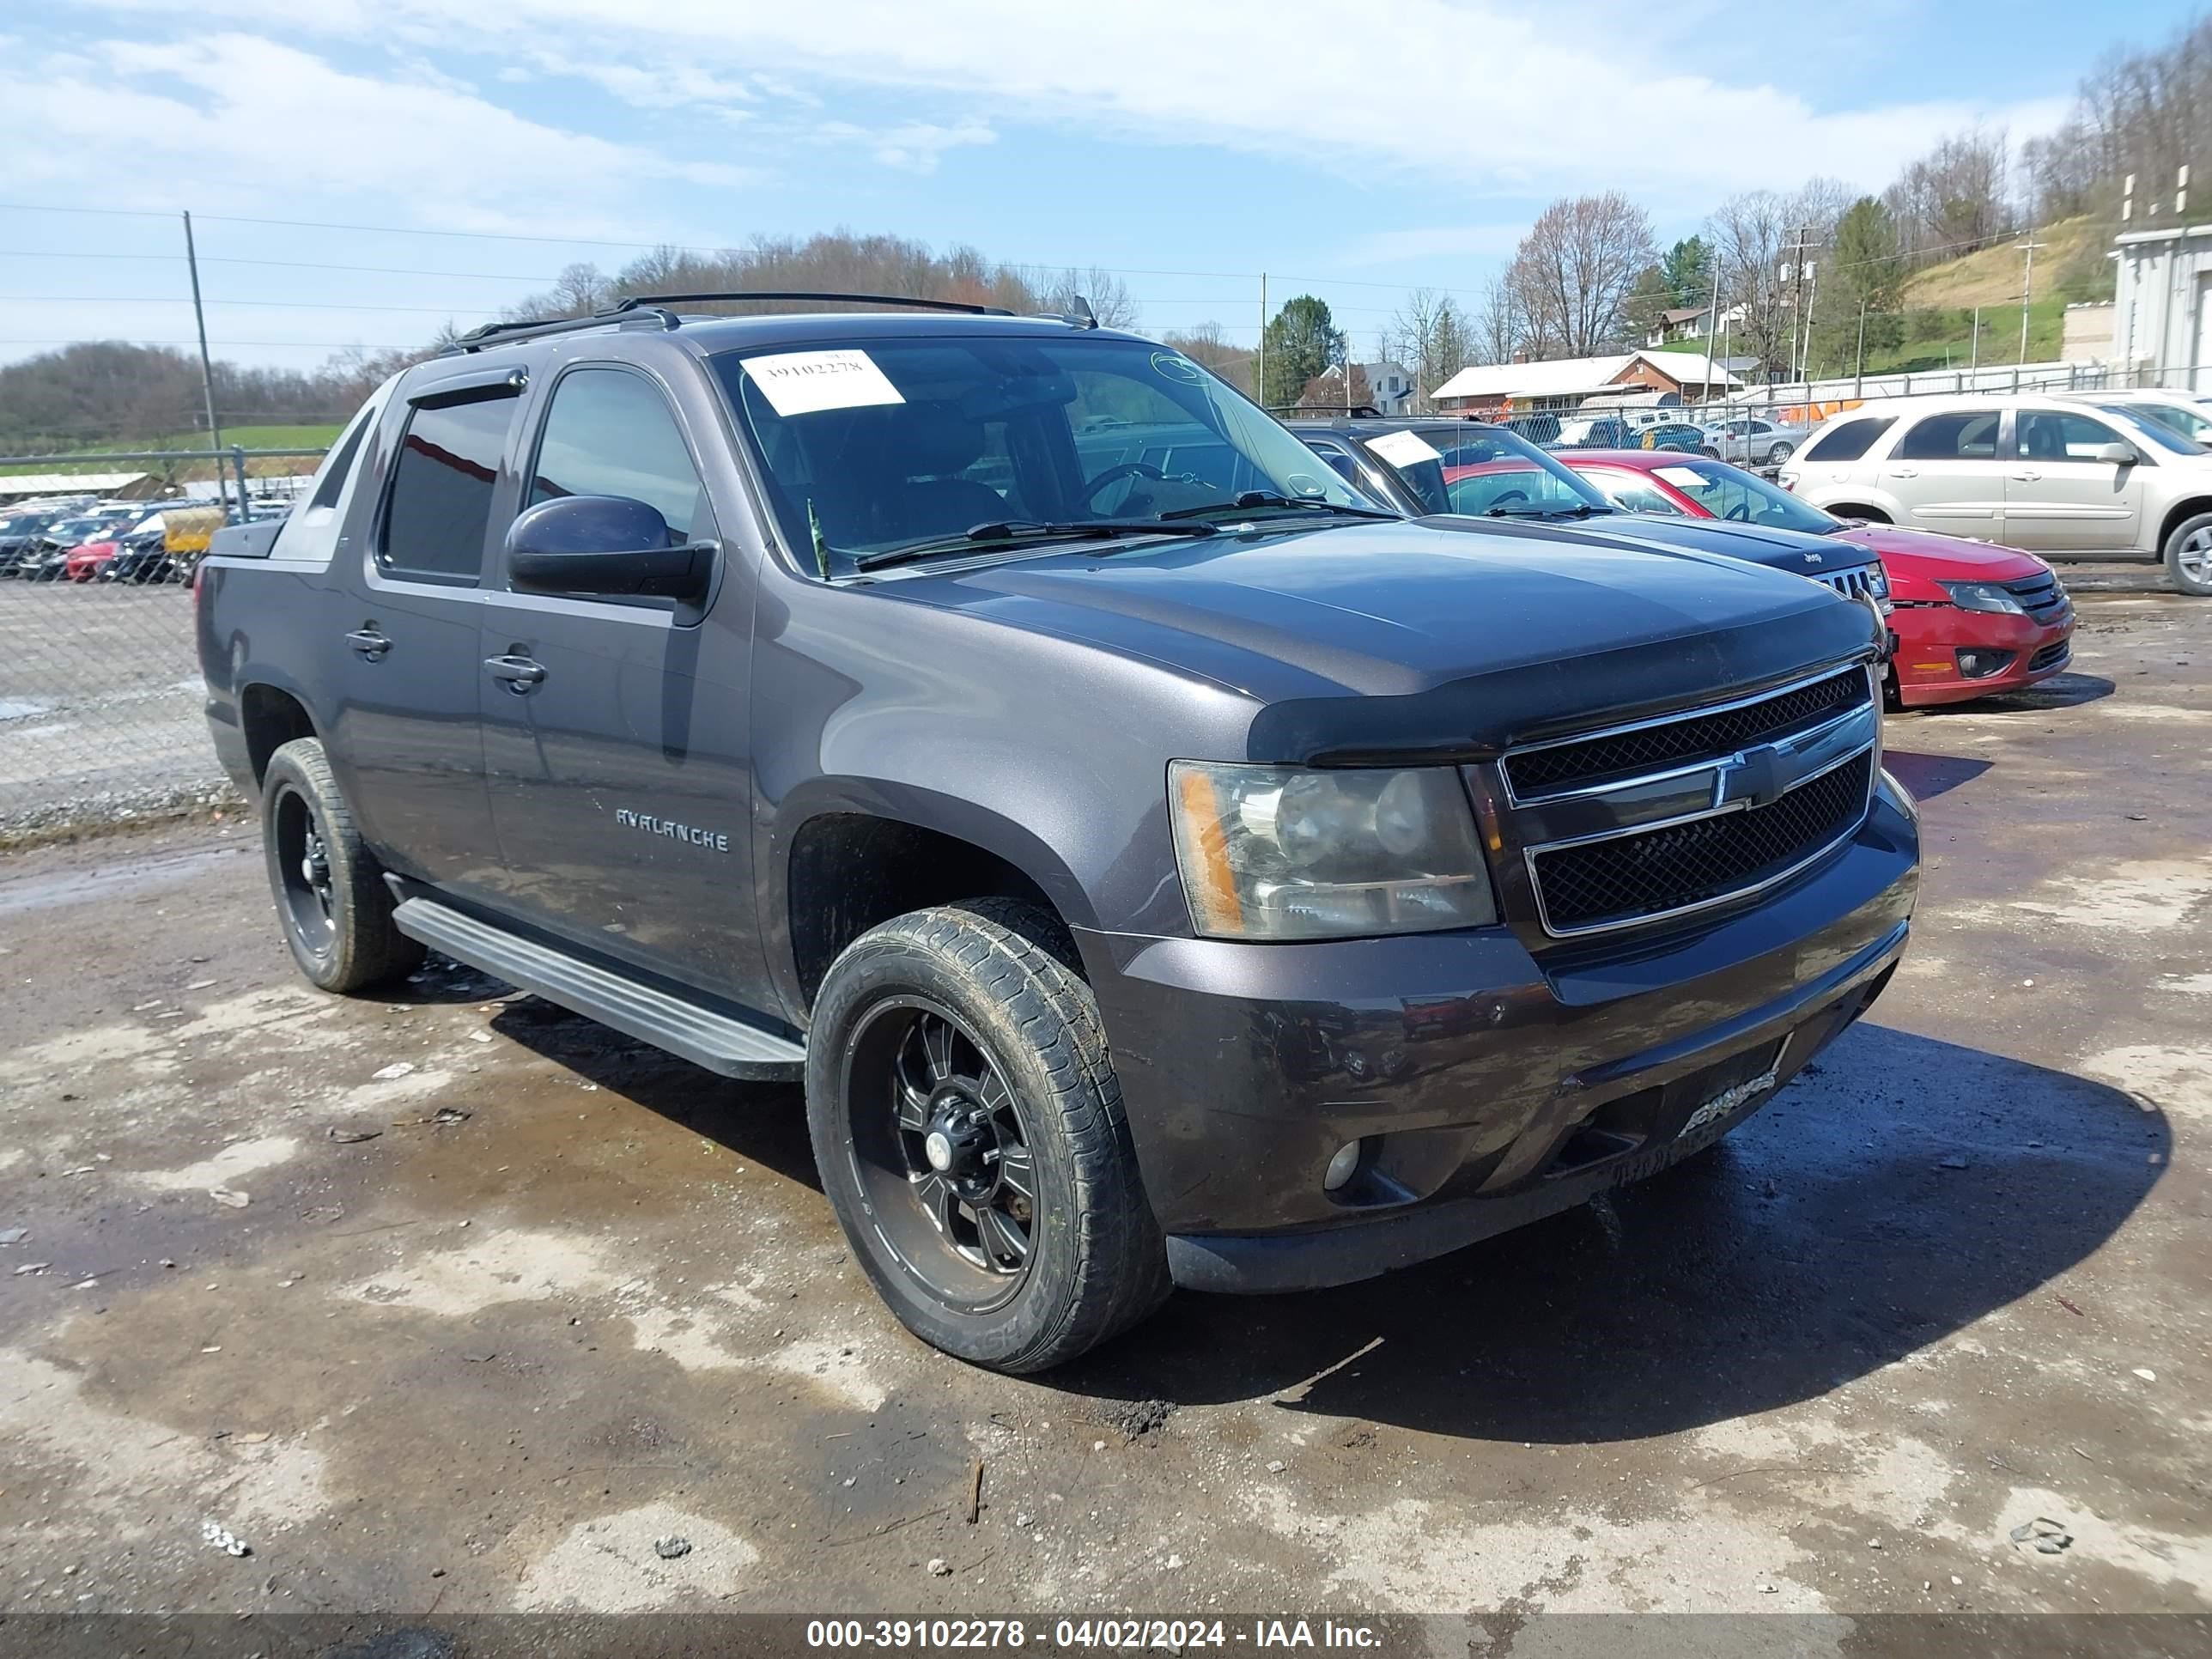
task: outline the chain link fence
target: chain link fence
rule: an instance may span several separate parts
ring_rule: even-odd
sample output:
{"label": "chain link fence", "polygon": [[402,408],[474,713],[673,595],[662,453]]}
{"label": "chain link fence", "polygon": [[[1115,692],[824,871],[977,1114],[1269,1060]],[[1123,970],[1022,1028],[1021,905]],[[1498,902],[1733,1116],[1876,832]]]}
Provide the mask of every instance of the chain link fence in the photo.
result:
{"label": "chain link fence", "polygon": [[0,459],[0,846],[92,824],[159,817],[229,799],[205,728],[193,625],[191,573],[212,530],[240,518],[241,479],[247,516],[283,514],[312,473],[321,452],[169,452]]}

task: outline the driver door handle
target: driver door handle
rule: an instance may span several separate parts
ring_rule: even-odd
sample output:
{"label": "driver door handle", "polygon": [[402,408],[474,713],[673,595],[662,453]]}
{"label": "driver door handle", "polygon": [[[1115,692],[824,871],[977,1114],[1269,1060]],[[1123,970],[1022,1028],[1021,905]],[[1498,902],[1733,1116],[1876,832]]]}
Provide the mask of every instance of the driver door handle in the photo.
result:
{"label": "driver door handle", "polygon": [[485,659],[484,666],[491,676],[506,683],[509,690],[515,695],[526,695],[545,679],[547,671],[542,664],[524,656],[507,654]]}
{"label": "driver door handle", "polygon": [[351,648],[366,660],[373,662],[380,660],[391,650],[392,641],[370,624],[348,633],[343,637]]}
{"label": "driver door handle", "polygon": [[1889,476],[1896,477],[1911,478],[1917,476],[1917,469],[1907,466],[1898,466],[1889,469]]}
{"label": "driver door handle", "polygon": [[2020,481],[2038,481],[2042,476],[2041,471],[2033,469],[2018,469],[2008,474],[2011,478]]}

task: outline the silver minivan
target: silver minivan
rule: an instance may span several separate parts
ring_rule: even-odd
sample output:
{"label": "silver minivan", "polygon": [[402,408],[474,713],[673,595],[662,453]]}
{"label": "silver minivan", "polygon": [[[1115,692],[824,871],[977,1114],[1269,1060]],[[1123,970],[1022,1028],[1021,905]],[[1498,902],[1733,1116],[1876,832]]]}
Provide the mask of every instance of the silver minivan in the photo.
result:
{"label": "silver minivan", "polygon": [[2118,408],[2092,407],[2056,393],[1875,400],[1829,418],[1780,471],[1783,487],[1832,514],[2005,544],[2055,560],[2162,559],[2173,587],[2192,596],[2212,597],[2212,453],[2169,428]]}

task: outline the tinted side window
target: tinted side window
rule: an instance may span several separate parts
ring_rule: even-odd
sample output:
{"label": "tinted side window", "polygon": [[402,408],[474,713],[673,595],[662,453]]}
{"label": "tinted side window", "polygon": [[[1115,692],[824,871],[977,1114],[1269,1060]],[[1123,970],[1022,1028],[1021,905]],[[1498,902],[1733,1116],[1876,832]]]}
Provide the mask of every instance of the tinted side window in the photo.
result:
{"label": "tinted side window", "polygon": [[555,388],[532,477],[526,505],[574,495],[622,496],[642,501],[659,511],[668,526],[672,545],[714,538],[714,526],[702,481],[665,399],[656,386],[637,374],[617,369],[583,368],[564,374]]}
{"label": "tinted side window", "polygon": [[351,428],[343,435],[337,451],[309,504],[311,509],[335,507],[351,471],[375,405],[372,404],[358,414]]}
{"label": "tinted side window", "polygon": [[512,395],[413,409],[400,447],[378,548],[379,562],[392,574],[426,575],[441,580],[475,582],[478,580],[495,485],[518,401]]}
{"label": "tinted side window", "polygon": [[1856,419],[1843,422],[1820,435],[1802,458],[1808,461],[1848,461],[1861,459],[1883,433],[1894,424],[1894,416]]}
{"label": "tinted side window", "polygon": [[1905,434],[1895,453],[1901,459],[1995,460],[1999,414],[1991,410],[1934,415],[1922,420]]}
{"label": "tinted side window", "polygon": [[2106,445],[2124,441],[2118,432],[2100,422],[2069,410],[2021,410],[2016,418],[2018,454],[2023,459],[2051,461],[2094,462],[2098,451]]}

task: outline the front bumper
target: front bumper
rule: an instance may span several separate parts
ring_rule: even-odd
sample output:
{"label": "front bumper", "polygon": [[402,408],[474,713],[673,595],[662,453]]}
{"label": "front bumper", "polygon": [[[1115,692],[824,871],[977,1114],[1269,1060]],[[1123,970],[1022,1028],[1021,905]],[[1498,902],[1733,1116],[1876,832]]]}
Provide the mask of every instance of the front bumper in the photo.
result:
{"label": "front bumper", "polygon": [[[1756,1108],[1874,1000],[1904,950],[1917,885],[1917,832],[1910,809],[1885,786],[1859,835],[1820,866],[1743,910],[1656,942],[1546,950],[1540,961],[1506,931],[1272,946],[1091,933],[1083,937],[1148,1193],[1179,1284],[1206,1290],[1277,1291],[1349,1282],[1429,1258],[1583,1201],[1596,1190],[1648,1175],[1716,1139]],[[1364,1144],[1358,1171],[1340,1192],[1324,1192],[1321,1176],[1334,1152],[1354,1139]]]}
{"label": "front bumper", "polygon": [[[2070,662],[2070,639],[2076,619],[2069,604],[2060,617],[2046,624],[2023,615],[1969,611],[1948,604],[1899,606],[1889,620],[1900,641],[1892,660],[1900,701],[1908,708],[1968,701],[2024,688],[2065,670]],[[1996,673],[1970,678],[1962,673],[1957,654],[1960,650],[2008,652],[2010,659]]]}

